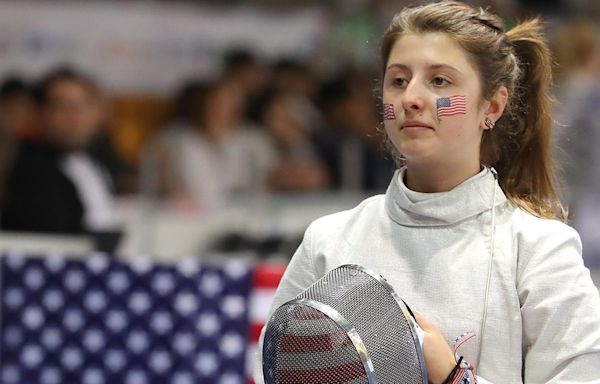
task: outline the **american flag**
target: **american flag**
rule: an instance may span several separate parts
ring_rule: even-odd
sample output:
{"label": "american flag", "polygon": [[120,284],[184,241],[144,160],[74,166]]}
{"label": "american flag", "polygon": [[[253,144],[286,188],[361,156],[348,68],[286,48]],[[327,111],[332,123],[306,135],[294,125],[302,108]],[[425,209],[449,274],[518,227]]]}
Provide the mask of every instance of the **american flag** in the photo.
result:
{"label": "american flag", "polygon": [[268,316],[277,288],[285,270],[285,264],[264,264],[256,267],[254,271],[253,283],[253,287],[250,298],[250,309],[249,313],[250,327],[250,346],[248,352],[248,361],[247,366],[248,372],[248,376],[251,377],[255,365],[256,353],[258,353],[258,343],[261,331],[263,327],[268,320]]}
{"label": "american flag", "polygon": [[461,114],[466,114],[466,100],[465,96],[452,96],[450,97],[446,97],[438,98],[436,102],[438,119],[444,116],[451,116]]}
{"label": "american flag", "polygon": [[393,104],[383,104],[383,114],[384,120],[395,120],[396,118]]}
{"label": "american flag", "polygon": [[7,384],[246,384],[245,362],[249,335],[248,318],[248,301],[252,283],[252,269],[244,262],[235,259],[221,266],[201,266],[193,260],[174,266],[157,266],[141,259],[130,263],[118,261],[101,254],[93,255],[84,260],[70,260],[57,256],[38,258],[12,254],[1,258],[0,382]]}

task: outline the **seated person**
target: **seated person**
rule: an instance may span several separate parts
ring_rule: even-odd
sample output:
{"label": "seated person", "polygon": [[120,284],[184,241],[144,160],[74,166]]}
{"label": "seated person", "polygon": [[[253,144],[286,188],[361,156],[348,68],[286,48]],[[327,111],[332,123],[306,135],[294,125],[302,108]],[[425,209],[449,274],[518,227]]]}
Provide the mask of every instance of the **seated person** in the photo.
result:
{"label": "seated person", "polygon": [[317,154],[309,134],[309,128],[305,126],[305,121],[301,117],[302,110],[295,95],[286,91],[273,89],[266,92],[259,100],[259,104],[256,110],[257,115],[256,119],[261,129],[269,135],[272,150],[273,164],[269,176],[269,189],[276,191],[299,192],[317,191],[326,188],[329,182],[329,175],[325,166]]}
{"label": "seated person", "polygon": [[101,117],[99,101],[99,90],[89,78],[71,69],[63,68],[50,73],[40,84],[37,95],[39,104],[41,137],[35,140],[25,140],[19,144],[19,150],[7,177],[5,195],[2,205],[1,228],[6,230],[76,234],[107,229],[111,226],[112,200],[111,183],[104,168],[87,152],[87,148],[99,131]]}
{"label": "seated person", "polygon": [[270,161],[268,139],[264,133],[244,127],[243,118],[244,101],[235,85],[223,80],[189,83],[180,93],[177,113],[173,120],[149,145],[144,153],[142,173],[143,189],[144,193],[153,193],[182,206],[203,210],[221,208],[231,202],[235,196],[252,194],[265,191]]}

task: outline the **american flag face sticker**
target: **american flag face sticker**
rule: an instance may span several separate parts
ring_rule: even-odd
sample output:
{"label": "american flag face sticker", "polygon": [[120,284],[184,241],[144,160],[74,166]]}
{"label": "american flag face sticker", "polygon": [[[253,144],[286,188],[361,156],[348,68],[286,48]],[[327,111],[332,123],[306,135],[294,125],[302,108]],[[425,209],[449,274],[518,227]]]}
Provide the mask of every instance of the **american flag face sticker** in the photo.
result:
{"label": "american flag face sticker", "polygon": [[438,98],[436,102],[438,120],[445,116],[451,116],[463,114],[466,114],[466,96],[452,96],[450,97],[446,97]]}
{"label": "american flag face sticker", "polygon": [[383,116],[384,120],[395,120],[396,118],[393,104],[389,104],[385,103],[387,104],[383,104]]}

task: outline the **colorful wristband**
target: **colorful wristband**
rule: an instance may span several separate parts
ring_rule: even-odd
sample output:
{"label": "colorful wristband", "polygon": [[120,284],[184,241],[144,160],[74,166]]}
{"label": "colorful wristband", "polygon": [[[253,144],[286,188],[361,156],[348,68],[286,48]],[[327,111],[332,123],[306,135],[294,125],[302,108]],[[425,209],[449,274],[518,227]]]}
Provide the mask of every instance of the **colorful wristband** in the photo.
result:
{"label": "colorful wristband", "polygon": [[457,364],[443,383],[444,384],[477,384],[477,379],[474,373],[474,366],[473,366],[463,359],[463,356],[458,357],[457,353],[461,346],[476,336],[472,331],[459,335],[456,339],[452,349],[454,353]]}

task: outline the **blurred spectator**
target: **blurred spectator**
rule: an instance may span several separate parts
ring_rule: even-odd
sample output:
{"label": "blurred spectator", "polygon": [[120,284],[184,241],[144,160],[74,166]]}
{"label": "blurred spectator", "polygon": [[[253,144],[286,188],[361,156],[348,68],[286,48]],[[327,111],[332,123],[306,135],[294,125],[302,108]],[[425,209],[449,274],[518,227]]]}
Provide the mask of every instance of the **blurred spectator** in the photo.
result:
{"label": "blurred spectator", "polygon": [[0,87],[0,202],[2,198],[6,175],[8,169],[13,160],[16,150],[18,138],[25,136],[30,133],[33,129],[36,114],[32,92],[28,84],[22,78],[15,76],[11,76],[6,78]]}
{"label": "blurred spectator", "polygon": [[383,140],[376,130],[379,122],[376,104],[368,74],[353,70],[349,70],[323,86],[319,98],[325,121],[325,128],[317,133],[316,141],[321,155],[327,164],[332,174],[334,187],[347,189],[377,191],[383,192],[388,186],[395,167],[394,161],[383,150]]}
{"label": "blurred spectator", "polygon": [[316,75],[308,64],[292,59],[281,59],[274,64],[272,70],[272,87],[276,90],[288,93],[292,96],[295,104],[294,108],[298,111],[297,115],[308,130],[312,132],[316,128],[322,125],[322,117],[320,112],[316,106],[315,101],[318,96],[319,88],[319,82]]}
{"label": "blurred spectator", "polygon": [[265,87],[268,80],[268,69],[256,58],[252,52],[242,49],[237,49],[229,52],[225,55],[223,77],[233,84],[238,85],[247,96],[255,96],[261,93]]}
{"label": "blurred spectator", "polygon": [[585,257],[594,256],[596,264],[600,265],[600,188],[600,112],[599,48],[598,33],[592,23],[581,20],[573,20],[560,28],[552,45],[558,63],[557,78],[557,93],[555,138],[557,147],[556,157],[565,185],[566,196],[573,224],[578,230],[583,240],[583,253]]}
{"label": "blurred spectator", "polygon": [[299,104],[296,97],[292,93],[279,90],[271,89],[265,93],[260,101],[258,109],[258,123],[270,136],[276,159],[269,178],[269,185],[273,190],[284,191],[313,191],[322,189],[327,186],[329,177],[325,167],[317,155],[313,144],[310,139],[307,127],[303,125],[302,110],[298,108]]}
{"label": "blurred spectator", "polygon": [[248,118],[251,113],[249,106],[254,105],[259,95],[263,93],[269,81],[269,71],[267,67],[257,59],[255,55],[249,51],[244,49],[235,49],[225,54],[224,58],[222,78],[227,80],[233,87],[237,87],[239,92],[241,93],[243,113],[244,118]]}
{"label": "blurred spectator", "polygon": [[17,76],[11,76],[6,78],[0,87],[0,125],[1,129],[8,132],[12,136],[21,137],[30,135],[35,128],[36,116],[35,104],[32,91],[28,83],[23,79]]}
{"label": "blurred spectator", "polygon": [[308,99],[313,99],[317,96],[319,84],[311,69],[308,65],[293,59],[281,59],[273,64],[272,73],[272,85],[275,89],[288,91],[293,94],[304,97]]}
{"label": "blurred spectator", "polygon": [[103,167],[85,151],[99,130],[100,116],[97,87],[89,78],[71,69],[63,68],[52,72],[41,82],[37,96],[40,110],[41,138],[34,140],[28,139],[20,143],[19,150],[8,176],[2,214],[2,228],[10,230],[73,233],[101,230],[111,226],[112,201],[110,181]]}
{"label": "blurred spectator", "polygon": [[144,160],[144,176],[146,192],[157,191],[164,196],[183,202],[187,202],[205,209],[220,207],[238,193],[254,193],[266,189],[268,172],[271,162],[268,139],[265,135],[242,126],[242,96],[235,85],[227,81],[220,80],[212,83],[196,83],[187,85],[181,93],[178,104],[178,113],[173,123],[164,130],[149,147]]}

